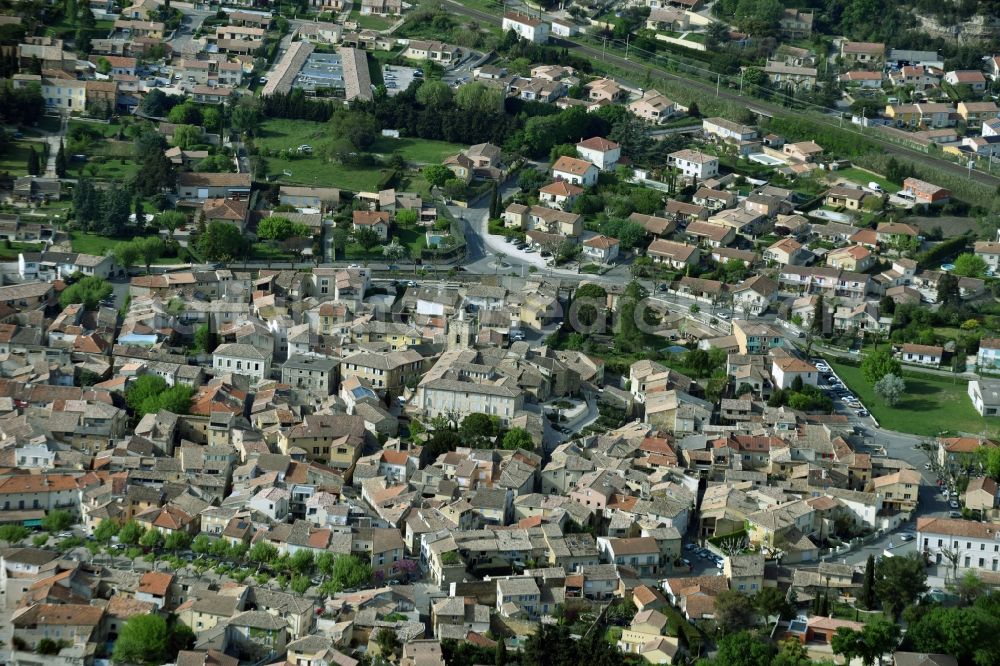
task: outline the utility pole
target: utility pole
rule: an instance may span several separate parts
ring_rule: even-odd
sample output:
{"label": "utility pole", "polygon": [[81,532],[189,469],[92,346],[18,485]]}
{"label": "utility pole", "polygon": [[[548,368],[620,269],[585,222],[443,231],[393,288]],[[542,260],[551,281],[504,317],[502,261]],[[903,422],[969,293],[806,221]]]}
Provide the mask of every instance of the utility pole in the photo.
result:
{"label": "utility pole", "polygon": [[607,39],[606,37],[603,37],[602,46],[602,61],[606,59],[605,56],[606,45]]}
{"label": "utility pole", "polygon": [[631,33],[627,34],[626,44],[625,59],[628,60],[629,42],[630,34]]}
{"label": "utility pole", "polygon": [[721,80],[721,75],[717,73],[717,87],[716,96],[719,97]]}
{"label": "utility pole", "polygon": [[739,96],[742,96],[743,84],[744,75],[745,71],[745,68],[741,67],[740,81]]}

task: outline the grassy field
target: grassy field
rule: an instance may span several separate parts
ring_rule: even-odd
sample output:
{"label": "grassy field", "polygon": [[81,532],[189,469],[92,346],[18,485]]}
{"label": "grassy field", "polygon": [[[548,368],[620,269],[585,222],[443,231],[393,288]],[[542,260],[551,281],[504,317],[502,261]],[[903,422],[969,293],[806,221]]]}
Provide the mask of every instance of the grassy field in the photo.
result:
{"label": "grassy field", "polygon": [[447,157],[457,153],[467,147],[460,144],[415,138],[405,138],[395,139],[387,137],[380,137],[375,142],[372,148],[372,152],[384,155],[389,155],[395,152],[399,153],[409,162],[420,164],[440,163]]}
{"label": "grassy field", "polygon": [[906,386],[905,395],[895,407],[889,407],[878,397],[863,376],[860,368],[831,361],[831,366],[851,390],[857,395],[883,428],[924,436],[935,436],[944,431],[977,433],[983,430],[984,420],[974,409],[967,395],[967,381],[958,377],[951,379],[916,373],[908,374],[904,371]]}
{"label": "grassy field", "polygon": [[[128,242],[132,238],[112,238],[92,233],[73,231],[70,235],[73,251],[92,255],[103,256],[122,243]],[[153,263],[159,265],[167,265],[183,263],[187,261],[177,257],[161,257]],[[137,268],[143,267],[137,264]]]}
{"label": "grassy field", "polygon": [[[267,173],[271,180],[319,186],[330,186],[355,191],[373,190],[386,172],[382,167],[352,167],[327,162],[318,154],[322,142],[331,138],[326,123],[272,119],[262,123],[256,143],[260,149],[281,150],[305,144],[314,147],[313,156],[288,159],[281,157],[266,157]],[[464,146],[446,142],[407,138],[395,139],[379,137],[372,148],[372,152],[387,156],[397,151],[409,162],[418,164],[439,163],[446,157],[460,151]],[[413,176],[416,185],[426,185],[419,177]]]}
{"label": "grassy field", "polygon": [[123,158],[108,158],[103,160],[95,159],[85,162],[71,161],[68,170],[68,176],[73,177],[85,176],[99,180],[106,180],[118,182],[125,182],[135,175],[140,170],[140,164],[131,159]]}
{"label": "grassy field", "polygon": [[38,154],[43,173],[46,164],[47,156],[47,144],[43,142],[19,140],[14,140],[0,155],[0,172],[7,172],[15,177],[27,175],[27,161],[32,145]]}
{"label": "grassy field", "polygon": [[885,192],[899,192],[900,186],[892,183],[883,177],[869,171],[856,167],[850,167],[845,169],[839,169],[831,174],[837,177],[842,177],[852,181],[862,186],[866,187],[869,182],[874,182],[880,185]]}
{"label": "grassy field", "polygon": [[353,3],[353,8],[349,16],[348,20],[357,22],[360,28],[376,30],[384,30],[390,27],[395,21],[395,19],[385,18],[379,16],[361,15],[360,11],[361,5],[360,1]]}
{"label": "grassy field", "polygon": [[32,243],[11,241],[0,244],[0,260],[7,261],[16,261],[20,252],[41,252],[44,248],[44,244],[40,243]]}

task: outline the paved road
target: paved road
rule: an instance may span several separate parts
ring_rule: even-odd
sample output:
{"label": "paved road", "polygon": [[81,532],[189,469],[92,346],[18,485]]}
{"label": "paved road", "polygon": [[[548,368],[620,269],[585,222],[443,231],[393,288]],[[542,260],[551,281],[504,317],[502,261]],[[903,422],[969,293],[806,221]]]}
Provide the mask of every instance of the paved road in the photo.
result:
{"label": "paved road", "polygon": [[[752,105],[752,109],[760,110],[774,116],[798,116],[801,112],[755,98],[744,97],[725,88],[717,89],[716,85],[666,72],[662,69],[616,55],[572,40],[560,39],[558,43],[594,60],[602,60],[628,71],[644,74],[648,73],[650,77],[681,82],[690,89],[698,91],[707,97],[713,96],[745,106]],[[868,140],[878,143],[886,153],[906,158],[932,168],[962,177],[970,176],[968,170],[958,164],[886,141],[871,132],[863,132]],[[498,24],[502,22],[499,16],[467,7],[452,0],[445,0],[445,4],[453,10],[486,22]],[[809,113],[809,120],[843,131],[861,135],[857,130],[842,126],[841,121]],[[995,188],[1000,182],[1000,178],[974,169],[971,175],[972,179],[984,185]]]}

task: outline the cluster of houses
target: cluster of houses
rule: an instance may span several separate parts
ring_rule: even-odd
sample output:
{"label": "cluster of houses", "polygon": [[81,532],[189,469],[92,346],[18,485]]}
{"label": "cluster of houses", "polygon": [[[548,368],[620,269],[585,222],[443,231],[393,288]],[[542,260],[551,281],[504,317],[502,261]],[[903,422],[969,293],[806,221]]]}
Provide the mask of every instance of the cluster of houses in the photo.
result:
{"label": "cluster of houses", "polygon": [[[53,279],[1,288],[0,434],[10,467],[0,473],[0,520],[33,525],[53,510],[69,511],[83,533],[91,536],[106,521],[233,544],[270,544],[280,553],[365,557],[373,578],[354,592],[292,594],[266,582],[205,579],[184,568],[140,572],[112,560],[105,564],[72,561],[47,548],[15,546],[0,553],[0,600],[11,611],[14,653],[26,657],[47,637],[64,639],[51,664],[88,663],[97,645],[113,643],[126,621],[139,615],[171,613],[195,632],[195,644],[177,662],[234,664],[271,660],[355,663],[358,648],[375,649],[381,628],[397,632],[403,663],[441,663],[439,642],[448,638],[492,646],[499,635],[526,637],[559,607],[631,600],[638,610],[618,646],[653,663],[667,663],[685,649],[667,631],[662,611],[671,605],[690,621],[712,620],[716,596],[727,589],[752,595],[767,587],[793,588],[803,603],[827,589],[847,597],[862,585],[862,572],[819,560],[833,539],[897,527],[915,514],[922,475],[905,461],[867,453],[846,417],[767,406],[772,391],[817,384],[820,372],[792,348],[782,327],[746,319],[734,320],[730,340],[708,339],[713,347],[729,345],[725,369],[733,389],[715,403],[706,398],[706,385],[655,361],[639,360],[621,377],[607,375],[601,357],[520,340],[514,331],[550,327],[577,286],[552,280],[484,279],[461,286],[439,283],[400,287],[391,311],[367,269],[262,270],[253,274],[225,269],[132,277],[122,317],[113,307],[56,306],[65,273],[89,265],[108,275],[116,270],[110,259],[45,253],[34,263]],[[526,433],[515,450],[484,445],[431,453],[434,434],[413,436],[412,423],[460,423],[475,413],[491,415],[500,428]],[[120,405],[133,383],[149,374],[194,389],[189,409],[134,415]],[[621,415],[616,421],[580,435],[548,418],[554,402],[584,403],[587,396]],[[935,538],[978,530],[978,523],[921,518],[917,528],[933,559]],[[218,342],[192,365],[183,350],[204,325]],[[684,545],[691,532],[716,557],[705,571]],[[799,638],[809,643],[829,643],[827,619],[816,618]],[[985,480],[969,485],[967,506],[987,503],[996,486]],[[944,461],[986,444],[940,440]],[[773,295],[776,284],[758,276],[735,291]],[[964,567],[995,567],[998,561],[971,548]],[[412,593],[419,578],[431,583],[430,598]],[[609,309],[620,296],[609,288]]]}

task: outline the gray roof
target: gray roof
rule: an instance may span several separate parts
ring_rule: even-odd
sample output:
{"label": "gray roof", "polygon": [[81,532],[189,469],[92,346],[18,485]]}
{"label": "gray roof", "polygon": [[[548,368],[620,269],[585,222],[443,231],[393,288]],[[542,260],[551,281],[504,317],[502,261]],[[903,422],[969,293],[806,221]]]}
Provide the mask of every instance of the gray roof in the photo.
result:
{"label": "gray roof", "polygon": [[249,344],[233,343],[227,343],[217,347],[213,353],[213,356],[227,356],[251,359],[264,361],[268,358],[255,347]]}

